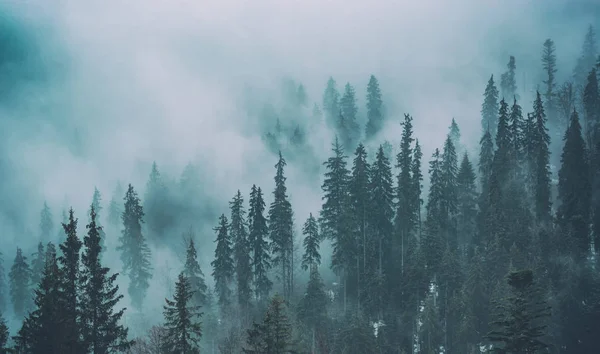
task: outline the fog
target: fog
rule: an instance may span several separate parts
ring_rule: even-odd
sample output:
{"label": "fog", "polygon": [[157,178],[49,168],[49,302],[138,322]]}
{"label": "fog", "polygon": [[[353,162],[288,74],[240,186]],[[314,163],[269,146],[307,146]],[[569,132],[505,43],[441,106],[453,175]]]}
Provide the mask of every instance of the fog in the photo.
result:
{"label": "fog", "polygon": [[[214,250],[214,227],[221,212],[230,215],[226,204],[239,188],[247,200],[252,183],[262,187],[270,203],[276,157],[261,140],[267,124],[248,111],[270,103],[280,110],[282,80],[287,78],[303,84],[309,96],[308,117],[314,103],[321,104],[326,81],[332,75],[341,91],[347,81],[356,88],[360,118],[365,114],[366,85],[371,74],[379,78],[388,121],[378,141],[389,140],[396,148],[401,134],[400,119],[405,112],[414,116],[415,132],[424,150],[424,169],[433,149],[441,146],[452,117],[456,118],[468,149],[473,150],[481,132],[480,113],[483,90],[491,74],[498,78],[505,70],[509,55],[516,56],[519,94],[524,98],[524,110],[531,110],[530,97],[540,80],[542,42],[549,37],[556,42],[558,67],[574,67],[588,24],[598,24],[598,10],[582,1],[405,1],[271,0],[251,1],[131,0],[127,1],[32,0],[0,2],[0,242],[6,269],[10,267],[17,245],[30,255],[39,240],[39,214],[45,200],[51,208],[57,228],[63,208],[74,207],[82,236],[94,187],[102,191],[105,210],[117,182],[132,183],[142,196],[153,160],[163,174],[177,180],[189,161],[199,165],[203,193],[197,201],[215,214],[195,224],[203,270],[212,285],[210,264]],[[320,177],[307,172],[301,158],[287,164],[288,188],[298,227],[312,213],[317,215],[321,206]],[[166,280],[174,281],[181,266],[181,233],[173,230],[172,247],[153,247],[155,273],[147,301],[153,321],[161,319],[160,307],[167,293]],[[314,156],[321,162],[327,158],[334,135],[321,124],[307,136]],[[114,250],[119,231],[107,229],[108,265],[117,272],[122,267]],[[559,84],[572,74],[563,70],[557,73]],[[329,256],[325,250],[323,270],[328,269]],[[126,278],[121,276],[121,291],[126,294]]]}

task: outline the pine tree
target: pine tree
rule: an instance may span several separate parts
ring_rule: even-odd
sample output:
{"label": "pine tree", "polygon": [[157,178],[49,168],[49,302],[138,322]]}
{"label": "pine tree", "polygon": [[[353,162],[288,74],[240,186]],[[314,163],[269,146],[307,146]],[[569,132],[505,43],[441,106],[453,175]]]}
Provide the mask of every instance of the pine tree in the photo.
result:
{"label": "pine tree", "polygon": [[67,236],[65,241],[59,245],[62,254],[58,259],[60,274],[61,324],[63,332],[64,349],[66,353],[80,353],[79,340],[80,329],[78,324],[79,316],[78,285],[80,266],[80,250],[82,246],[82,242],[77,235],[77,224],[78,220],[74,217],[74,212],[72,208],[69,211],[69,220],[68,224],[61,224]]}
{"label": "pine tree", "polygon": [[397,205],[395,219],[396,230],[398,239],[393,247],[395,252],[400,253],[400,271],[404,273],[404,264],[406,253],[405,246],[412,230],[413,230],[415,223],[413,204],[413,189],[411,186],[413,182],[411,177],[412,163],[412,150],[411,146],[414,140],[413,136],[412,119],[411,115],[405,114],[402,124],[403,130],[400,146],[400,151],[396,158],[397,163],[396,166],[400,171],[397,177],[396,198]]}
{"label": "pine tree", "polygon": [[439,263],[443,254],[445,247],[445,241],[441,236],[442,228],[443,212],[444,184],[442,174],[442,163],[439,149],[436,149],[433,154],[429,166],[430,186],[426,211],[427,216],[426,223],[426,233],[421,241],[424,253],[426,256],[425,262],[430,275],[438,270]]}
{"label": "pine tree", "polygon": [[9,329],[6,323],[6,321],[0,312],[0,354],[8,354],[9,352],[7,345],[9,337]]}
{"label": "pine tree", "polygon": [[322,106],[326,121],[330,126],[334,126],[340,112],[340,95],[337,89],[335,80],[331,76],[328,80],[326,88],[323,97],[323,101]]}
{"label": "pine tree", "polygon": [[574,78],[574,82],[576,86],[584,86],[586,78],[591,69],[593,68],[596,63],[597,55],[597,46],[596,35],[594,27],[590,25],[587,31],[585,36],[581,54],[578,60],[573,74]]}
{"label": "pine tree", "polygon": [[499,93],[495,85],[493,75],[492,75],[488,81],[484,94],[484,101],[482,105],[481,113],[482,117],[482,130],[484,133],[488,131],[491,135],[492,139],[496,137],[497,119],[497,114],[499,109],[499,105],[498,101],[499,97]]}
{"label": "pine tree", "polygon": [[194,240],[196,236],[191,228],[187,236],[188,240],[188,244],[186,252],[186,261],[185,261],[183,273],[188,280],[192,291],[194,293],[190,301],[192,305],[206,307],[208,304],[208,286],[206,285],[204,273],[202,271],[197,258],[197,253]]}
{"label": "pine tree", "polygon": [[5,312],[7,303],[7,287],[5,275],[4,258],[2,252],[0,252],[0,314]]}
{"label": "pine tree", "polygon": [[267,221],[264,215],[265,205],[261,188],[253,185],[250,194],[250,207],[248,219],[249,225],[249,240],[252,250],[252,264],[254,279],[255,293],[260,302],[267,298],[272,287],[272,283],[268,276],[268,272],[271,267],[271,260],[269,252],[269,246],[267,239],[269,231]]}
{"label": "pine tree", "polygon": [[309,216],[303,227],[302,232],[305,237],[303,243],[305,251],[303,256],[301,265],[303,270],[311,269],[321,264],[321,257],[319,253],[320,240],[320,236],[318,230],[318,226],[316,218],[315,219],[311,212]]}
{"label": "pine tree", "polygon": [[128,292],[131,298],[132,304],[137,310],[141,310],[152,275],[151,256],[150,250],[142,233],[142,224],[144,221],[144,211],[142,207],[137,193],[130,183],[125,198],[124,210],[122,215],[123,227],[119,240],[121,245],[117,248],[121,253],[121,260],[123,264],[123,270],[129,277],[129,281]]}
{"label": "pine tree", "polygon": [[315,353],[318,339],[324,336],[324,331],[327,319],[327,307],[329,303],[329,299],[324,289],[324,285],[318,271],[317,267],[311,267],[309,281],[305,292],[298,305],[297,312],[298,320],[307,328],[311,330],[312,353]]}
{"label": "pine tree", "polygon": [[558,198],[560,202],[557,212],[558,223],[563,233],[570,236],[569,238],[574,241],[576,254],[581,258],[587,257],[590,243],[589,234],[590,191],[591,186],[586,146],[582,134],[578,114],[574,110],[569,127],[564,136],[564,145],[561,157],[561,166],[559,171]]}
{"label": "pine tree", "polygon": [[516,65],[515,57],[510,55],[509,61],[507,65],[507,71],[501,75],[501,89],[502,99],[509,100],[516,97],[517,88],[516,83],[516,79],[515,75]]}
{"label": "pine tree", "polygon": [[145,213],[145,220],[147,224],[149,238],[158,241],[164,241],[166,236],[166,232],[172,221],[170,213],[171,208],[168,207],[168,190],[164,178],[161,174],[156,163],[157,162],[153,162],[146,188],[143,203],[143,209]]}
{"label": "pine tree", "polygon": [[100,214],[103,208],[101,204],[102,202],[102,197],[100,192],[95,186],[90,209],[87,214],[91,215],[91,208],[93,207],[95,211],[96,215],[96,224],[98,225],[100,234],[100,245],[103,250],[104,247],[106,235],[102,226]]}
{"label": "pine tree", "polygon": [[30,306],[30,293],[29,289],[31,276],[31,271],[27,259],[23,254],[21,248],[17,248],[17,250],[14,262],[9,273],[10,289],[10,295],[15,317],[20,318],[25,315]]}
{"label": "pine tree", "polygon": [[118,182],[113,193],[111,200],[109,204],[108,219],[109,224],[114,227],[118,227],[121,222],[121,218],[123,210],[122,200],[124,193],[122,186],[120,182]]}
{"label": "pine tree", "polygon": [[101,251],[101,228],[96,222],[97,215],[93,203],[90,212],[90,222],[86,227],[88,232],[83,241],[85,248],[81,258],[82,268],[79,280],[81,316],[80,320],[81,330],[82,350],[95,354],[105,354],[117,350],[124,350],[130,347],[133,343],[127,340],[128,330],[120,322],[125,310],[124,308],[115,311],[115,307],[123,297],[119,292],[119,287],[115,283],[119,273],[109,274],[110,269],[102,266],[100,257]]}
{"label": "pine tree", "polygon": [[422,154],[420,145],[418,139],[415,142],[415,147],[413,151],[412,168],[411,176],[412,178],[412,182],[411,186],[412,192],[412,208],[414,215],[418,228],[418,233],[420,236],[421,226],[421,208],[423,201],[421,198],[423,177],[422,170]]}
{"label": "pine tree", "polygon": [[461,134],[460,129],[454,118],[452,118],[451,124],[449,127],[449,132],[448,134],[451,140],[457,151],[457,154],[461,152],[462,150],[461,138]]}
{"label": "pine tree", "polygon": [[464,153],[456,178],[457,190],[457,234],[459,238],[459,245],[462,247],[472,245],[476,230],[477,202],[476,175],[467,153]]}
{"label": "pine tree", "polygon": [[232,283],[235,271],[233,256],[232,241],[228,232],[228,221],[225,215],[221,215],[219,219],[219,225],[214,229],[217,233],[215,254],[215,258],[211,263],[213,270],[212,275],[215,281],[215,290],[217,294],[219,304],[222,314],[229,314],[231,309],[232,299],[231,283]]}
{"label": "pine tree", "polygon": [[[356,121],[358,109],[356,103],[355,90],[348,82],[344,89],[344,93],[340,101],[340,111],[344,119],[345,131],[337,132],[341,135],[347,149],[352,149],[360,137],[360,129],[358,124]],[[342,135],[347,133],[347,136]]]}
{"label": "pine tree", "polygon": [[457,239],[456,220],[456,216],[458,211],[457,188],[458,159],[455,147],[451,139],[448,135],[444,145],[440,168],[441,176],[441,181],[443,185],[442,198],[440,206],[441,210],[440,228],[446,233],[446,241],[453,251],[456,248],[458,243]]}
{"label": "pine tree", "polygon": [[367,105],[367,123],[365,129],[365,136],[368,141],[373,138],[379,133],[383,127],[384,122],[382,98],[378,81],[372,74],[367,87],[367,95],[366,99]]}
{"label": "pine tree", "polygon": [[494,345],[492,351],[498,353],[536,353],[549,347],[542,340],[546,333],[547,326],[543,321],[550,316],[550,309],[543,299],[541,294],[535,284],[532,270],[512,271],[507,278],[507,282],[510,287],[510,295],[504,302],[498,305],[499,313],[491,325],[496,328],[489,333],[487,337]]}
{"label": "pine tree", "polygon": [[170,300],[166,299],[166,305],[164,306],[165,328],[166,331],[162,348],[166,353],[181,354],[200,354],[200,349],[199,342],[202,335],[201,324],[199,320],[203,313],[200,312],[200,306],[195,306],[190,304],[194,293],[188,280],[182,272],[178,277],[174,299]]}
{"label": "pine tree", "polygon": [[238,304],[242,313],[247,313],[252,295],[251,285],[252,277],[252,272],[250,255],[251,249],[248,239],[248,235],[243,204],[244,201],[240,191],[238,189],[237,193],[229,204],[231,211],[231,217],[229,227],[229,236],[233,243],[233,254],[235,267],[237,296]]}
{"label": "pine tree", "polygon": [[556,50],[554,42],[552,39],[546,39],[543,45],[542,63],[546,78],[543,82],[546,86],[546,89],[544,94],[545,102],[545,110],[547,113],[549,122],[558,127],[558,108],[555,75],[557,71],[556,64],[556,56],[555,52]]}
{"label": "pine tree", "polygon": [[518,104],[515,98],[508,117],[508,124],[510,144],[509,157],[511,165],[506,167],[511,169],[511,175],[515,178],[520,175],[519,165],[524,161],[524,150],[525,136],[523,135],[525,123],[523,119],[522,110],[521,106]]}
{"label": "pine tree", "polygon": [[292,336],[292,326],[285,310],[284,299],[277,295],[275,295],[272,300],[270,305],[261,324],[254,323],[253,328],[248,331],[247,348],[242,349],[244,353],[251,354],[291,354],[296,352],[293,350],[294,344]]}
{"label": "pine tree", "polygon": [[276,170],[275,181],[274,199],[270,206],[268,215],[269,221],[269,232],[270,244],[273,255],[273,265],[281,267],[280,280],[282,281],[284,298],[289,301],[293,288],[293,213],[291,205],[288,199],[287,188],[285,184],[286,178],[284,175],[284,169],[287,164],[280,151],[278,163],[275,166]]}
{"label": "pine tree", "polygon": [[583,106],[585,114],[585,133],[588,149],[592,150],[600,141],[600,92],[598,82],[596,69],[592,69],[587,78],[587,83],[584,89],[583,96]]}
{"label": "pine tree", "polygon": [[535,133],[533,141],[534,145],[535,158],[532,162],[534,166],[533,180],[534,200],[535,209],[537,220],[544,223],[550,221],[551,204],[550,155],[550,138],[546,124],[547,121],[541,96],[538,90],[534,104],[534,111],[532,116],[535,121],[534,129]]}
{"label": "pine tree", "polygon": [[37,248],[37,252],[32,254],[31,271],[31,284],[34,289],[38,286],[43,274],[45,266],[45,252],[43,243],[39,242]]}
{"label": "pine tree", "polygon": [[51,237],[51,234],[53,227],[52,215],[49,207],[45,201],[41,212],[41,216],[40,227],[41,234],[40,236],[42,241],[49,241]]}

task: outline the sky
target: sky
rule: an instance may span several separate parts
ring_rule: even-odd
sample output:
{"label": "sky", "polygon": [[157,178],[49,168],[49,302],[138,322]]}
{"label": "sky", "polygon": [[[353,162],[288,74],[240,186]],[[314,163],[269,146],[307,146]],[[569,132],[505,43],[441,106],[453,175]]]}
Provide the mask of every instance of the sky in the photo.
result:
{"label": "sky", "polygon": [[[379,78],[389,121],[380,138],[397,143],[401,130],[399,123],[404,113],[411,113],[426,162],[435,148],[441,146],[452,117],[457,120],[468,148],[473,152],[480,135],[480,109],[484,87],[491,74],[498,78],[505,69],[510,54],[516,56],[518,85],[524,97],[523,108],[530,111],[531,93],[540,81],[542,44],[546,38],[555,39],[561,83],[570,76],[588,25],[600,23],[597,9],[592,1],[474,0],[401,1],[281,0],[234,1],[152,0],[109,1],[87,0],[0,0],[0,243],[9,261],[17,244],[30,248],[35,244],[41,206],[46,199],[57,219],[62,209],[71,205],[83,220],[96,185],[108,201],[117,180],[143,189],[153,160],[164,172],[176,178],[190,160],[200,164],[205,195],[220,212],[228,213],[225,204],[239,188],[246,194],[254,182],[270,194],[276,159],[261,143],[261,125],[243,109],[249,91],[276,102],[281,78],[292,78],[306,87],[310,102],[320,103],[327,79],[333,75],[341,89],[347,81],[356,87],[360,114],[364,114],[366,84],[372,74]],[[304,177],[302,164],[288,166],[288,186],[298,225],[311,213],[317,214],[321,206],[320,183]],[[323,130],[311,138],[315,151],[325,161],[333,135]],[[166,261],[176,269],[178,257],[168,250],[155,250],[156,262]],[[212,241],[214,235],[206,231],[215,225],[206,225],[199,237]],[[203,254],[208,257],[213,253],[208,241]],[[202,267],[209,274],[207,260]]]}

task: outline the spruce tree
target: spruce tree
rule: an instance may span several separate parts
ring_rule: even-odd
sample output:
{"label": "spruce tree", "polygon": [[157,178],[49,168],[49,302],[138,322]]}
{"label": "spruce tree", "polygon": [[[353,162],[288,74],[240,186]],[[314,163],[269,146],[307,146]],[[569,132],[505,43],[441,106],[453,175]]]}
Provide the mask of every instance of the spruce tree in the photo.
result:
{"label": "spruce tree", "polygon": [[20,318],[26,314],[30,307],[30,288],[31,271],[27,259],[23,254],[21,248],[17,248],[16,255],[13,264],[9,273],[10,289],[10,296],[13,307],[13,312],[16,318]]}
{"label": "spruce tree", "polygon": [[492,136],[490,130],[486,130],[481,139],[480,142],[479,165],[478,163],[479,171],[480,189],[482,192],[482,197],[485,197],[489,188],[489,179],[491,174],[493,162],[494,154],[494,145]]}
{"label": "spruce tree", "polygon": [[0,354],[8,354],[9,352],[9,348],[7,347],[9,336],[9,329],[6,323],[6,321],[1,312],[0,314]]}
{"label": "spruce tree", "polygon": [[218,226],[214,229],[217,233],[215,254],[215,258],[211,263],[213,270],[212,275],[215,281],[215,291],[217,295],[220,308],[222,314],[229,314],[231,309],[232,301],[232,295],[231,286],[235,271],[235,267],[233,257],[232,241],[228,232],[228,221],[225,215],[220,215]]}
{"label": "spruce tree", "polygon": [[483,132],[490,132],[492,139],[496,137],[497,119],[497,115],[499,108],[499,94],[498,90],[495,85],[493,75],[492,75],[488,81],[484,94],[484,100],[481,111],[482,119],[481,123]]}
{"label": "spruce tree", "polygon": [[544,95],[545,101],[545,110],[548,116],[549,122],[555,126],[560,126],[559,124],[557,111],[558,107],[557,99],[556,80],[555,75],[557,71],[556,64],[556,56],[555,52],[556,50],[554,42],[552,39],[546,39],[543,45],[542,62],[545,75],[544,83],[546,87]]}
{"label": "spruce tree", "polygon": [[237,300],[242,313],[247,313],[252,295],[251,285],[252,279],[252,272],[250,255],[251,249],[248,239],[247,227],[245,217],[245,211],[243,205],[244,201],[239,189],[230,203],[231,217],[229,227],[229,236],[233,243],[233,255],[235,267],[236,279]]}
{"label": "spruce tree", "polygon": [[123,264],[123,270],[129,277],[129,281],[128,292],[131,298],[132,304],[137,310],[141,310],[152,275],[151,256],[150,250],[142,233],[142,224],[144,221],[144,212],[137,193],[130,183],[125,196],[124,210],[122,215],[123,227],[119,240],[121,245],[117,248],[121,253],[121,260]]}
{"label": "spruce tree", "polygon": [[91,215],[91,208],[93,207],[95,211],[96,215],[96,224],[98,225],[100,234],[100,246],[104,251],[104,247],[106,235],[102,226],[100,214],[103,208],[101,204],[102,202],[102,197],[100,192],[95,186],[94,191],[92,198],[92,201],[88,215]]}
{"label": "spruce tree", "polygon": [[533,181],[534,199],[535,211],[538,221],[545,223],[550,221],[551,203],[551,192],[550,179],[551,175],[550,168],[550,138],[546,124],[547,121],[541,96],[538,90],[534,104],[534,111],[532,116],[535,122],[534,129],[535,133],[533,141],[533,148],[535,155],[532,162],[534,166]]}
{"label": "spruce tree", "polygon": [[348,82],[344,89],[344,93],[340,101],[340,111],[343,116],[346,130],[345,132],[340,131],[339,134],[347,133],[347,137],[342,135],[345,146],[347,149],[351,149],[360,137],[360,129],[356,119],[358,110],[356,102],[355,90]]}
{"label": "spruce tree", "polygon": [[41,235],[41,240],[46,242],[50,240],[53,227],[52,215],[49,207],[45,201],[40,215],[41,216],[40,227]]}
{"label": "spruce tree", "polygon": [[199,342],[202,335],[202,329],[199,319],[203,314],[200,310],[200,306],[191,305],[192,298],[194,293],[188,280],[183,273],[179,273],[175,294],[173,300],[165,299],[166,303],[164,307],[165,329],[164,342],[163,340],[162,349],[165,353],[182,354],[200,354],[200,349]]}
{"label": "spruce tree", "polygon": [[511,169],[511,175],[515,178],[521,175],[519,165],[524,162],[524,150],[525,136],[523,135],[525,122],[523,119],[522,110],[521,106],[518,104],[516,99],[514,99],[510,111],[508,118],[508,124],[510,144],[509,157],[511,165],[506,167]]}
{"label": "spruce tree", "polygon": [[569,127],[564,136],[564,145],[561,157],[561,165],[558,176],[558,198],[560,202],[557,212],[558,223],[564,235],[568,235],[575,247],[576,255],[581,259],[587,256],[590,244],[589,233],[590,190],[591,186],[589,167],[587,156],[587,150],[584,142],[577,112],[573,110]]}
{"label": "spruce tree", "polygon": [[587,82],[583,94],[583,105],[585,116],[585,133],[588,149],[592,150],[600,140],[600,92],[598,82],[596,69],[592,69],[587,78]]}
{"label": "spruce tree", "polygon": [[202,271],[197,258],[197,253],[194,240],[195,236],[191,227],[188,236],[188,244],[186,252],[186,261],[185,261],[183,273],[188,280],[192,291],[194,293],[190,301],[191,305],[206,307],[208,304],[208,286],[206,285],[204,273]]}
{"label": "spruce tree", "polygon": [[329,303],[329,299],[324,289],[325,287],[317,268],[318,267],[311,267],[309,279],[306,290],[298,305],[297,312],[298,320],[311,331],[311,352],[316,352],[317,343],[325,334],[325,328],[327,320],[327,307]]}
{"label": "spruce tree", "polygon": [[248,330],[247,347],[242,349],[244,353],[251,354],[290,354],[295,353],[292,332],[292,326],[286,312],[284,299],[277,295],[275,295],[272,300],[263,320],[260,324],[254,323],[253,328]]}
{"label": "spruce tree", "polygon": [[422,170],[422,154],[420,145],[418,140],[415,140],[415,146],[413,152],[412,166],[411,170],[411,180],[412,178],[411,189],[412,193],[411,194],[411,205],[415,219],[415,221],[418,227],[418,233],[420,236],[421,226],[421,208],[423,201],[421,198],[423,177]]}
{"label": "spruce tree", "polygon": [[365,136],[368,141],[378,134],[383,127],[384,122],[382,97],[378,81],[375,76],[371,75],[367,88],[366,104],[367,108],[367,123],[365,129]]}
{"label": "spruce tree", "polygon": [[400,150],[396,158],[396,167],[400,170],[397,177],[396,198],[397,205],[395,219],[395,223],[397,235],[395,245],[393,245],[394,251],[400,254],[399,261],[400,271],[404,273],[404,265],[406,254],[405,246],[416,221],[413,206],[413,189],[411,186],[413,182],[411,177],[412,163],[412,144],[414,140],[413,136],[412,119],[411,115],[405,114],[402,124],[403,130],[400,146]]}
{"label": "spruce tree", "polygon": [[459,245],[463,248],[468,245],[472,245],[476,231],[477,201],[476,175],[467,153],[464,153],[456,178],[457,190],[457,234],[459,238]]}
{"label": "spruce tree", "polygon": [[31,271],[31,284],[34,289],[38,286],[43,274],[45,266],[45,252],[43,243],[39,241],[37,248],[37,252],[32,254]]}
{"label": "spruce tree", "polygon": [[101,265],[101,227],[96,223],[97,213],[92,203],[90,213],[90,222],[86,227],[88,231],[83,241],[85,248],[81,258],[82,268],[79,280],[81,319],[80,317],[82,351],[95,354],[106,354],[118,350],[125,350],[133,344],[127,339],[128,331],[120,322],[126,309],[114,309],[123,298],[123,294],[119,294],[119,287],[115,283],[119,273],[109,274],[110,269]]}
{"label": "spruce tree", "polygon": [[438,271],[438,267],[440,262],[446,245],[442,235],[443,206],[444,192],[444,183],[442,175],[442,163],[439,149],[436,149],[433,154],[429,166],[430,186],[426,211],[427,216],[426,223],[426,232],[422,240],[422,247],[426,256],[425,263],[431,276]]}
{"label": "spruce tree", "polygon": [[119,181],[116,186],[110,201],[109,203],[108,216],[108,220],[109,224],[115,228],[119,226],[121,222],[121,218],[123,210],[123,205],[122,200],[124,193],[122,186]]}
{"label": "spruce tree", "polygon": [[68,224],[61,224],[67,236],[65,241],[59,245],[62,254],[58,259],[60,274],[61,324],[63,332],[63,340],[65,344],[65,353],[81,353],[79,339],[80,332],[79,321],[79,313],[78,284],[80,268],[80,250],[82,246],[82,242],[77,235],[77,224],[78,220],[74,217],[74,212],[72,208],[69,211],[69,220]]}
{"label": "spruce tree", "polygon": [[5,312],[7,303],[7,294],[8,296],[7,287],[5,274],[4,257],[1,251],[0,254],[0,314]]}
{"label": "spruce tree", "polygon": [[448,135],[444,144],[440,167],[442,187],[441,214],[440,225],[441,229],[446,235],[446,241],[453,251],[458,245],[457,237],[456,222],[456,216],[458,211],[457,188],[458,159],[455,147],[451,139]]}
{"label": "spruce tree", "polygon": [[259,301],[266,300],[273,285],[267,274],[271,267],[271,260],[269,252],[269,245],[267,239],[269,231],[267,221],[264,215],[265,205],[261,188],[253,185],[251,190],[249,203],[250,207],[248,219],[249,225],[249,240],[252,251],[252,269],[253,269],[255,293]]}
{"label": "spruce tree", "polygon": [[542,295],[534,282],[533,274],[531,270],[512,271],[507,278],[507,282],[510,287],[510,296],[498,305],[499,314],[491,324],[494,328],[486,337],[493,343],[492,352],[499,353],[535,353],[547,349],[548,345],[542,341],[546,333],[547,326],[544,322],[550,315],[550,308],[545,302]]}
{"label": "spruce tree", "polygon": [[573,75],[574,82],[577,87],[583,87],[587,76],[590,71],[596,63],[598,53],[597,44],[596,33],[594,27],[590,25],[586,33],[584,40],[580,57],[578,59]]}
{"label": "spruce tree", "polygon": [[306,221],[303,227],[302,232],[305,237],[303,243],[305,251],[304,252],[301,265],[303,270],[311,269],[321,264],[321,257],[319,252],[320,242],[320,236],[318,230],[318,226],[316,218],[310,213],[309,217]]}
{"label": "spruce tree", "polygon": [[449,127],[449,132],[448,134],[454,146],[457,151],[457,154],[461,152],[462,151],[461,140],[461,134],[460,129],[455,119],[453,117],[451,123]]}
{"label": "spruce tree", "polygon": [[517,88],[516,83],[516,74],[515,76],[516,64],[515,57],[510,55],[509,61],[507,65],[507,71],[501,75],[501,90],[502,98],[506,100],[512,99],[516,97]]}
{"label": "spruce tree", "polygon": [[270,206],[268,214],[269,222],[269,232],[270,244],[273,255],[273,266],[280,266],[280,277],[283,287],[283,294],[285,299],[289,301],[293,288],[293,211],[287,195],[286,178],[284,175],[284,169],[287,163],[279,151],[279,158],[276,165],[275,186],[273,194],[274,198]]}
{"label": "spruce tree", "polygon": [[340,95],[336,86],[336,82],[331,76],[328,80],[326,88],[323,97],[322,108],[323,106],[323,112],[325,116],[325,119],[329,126],[333,127],[339,116],[340,112]]}
{"label": "spruce tree", "polygon": [[171,209],[169,206],[168,191],[165,179],[160,172],[156,163],[157,162],[153,162],[150,174],[146,186],[143,202],[143,208],[148,231],[148,237],[152,240],[165,242],[166,232],[172,222],[172,217],[170,213]]}

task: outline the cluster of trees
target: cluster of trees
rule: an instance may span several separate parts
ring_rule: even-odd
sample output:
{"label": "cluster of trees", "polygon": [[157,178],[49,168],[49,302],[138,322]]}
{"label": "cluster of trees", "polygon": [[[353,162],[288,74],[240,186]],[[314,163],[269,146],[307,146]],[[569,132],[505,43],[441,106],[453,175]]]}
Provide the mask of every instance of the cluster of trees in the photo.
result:
{"label": "cluster of trees", "polygon": [[[229,203],[229,215],[221,214],[214,229],[216,246],[211,264],[214,287],[209,287],[200,265],[193,229],[185,233],[187,250],[172,300],[164,302],[164,324],[152,327],[146,337],[132,340],[121,320],[126,310],[118,304],[123,297],[115,283],[118,275],[102,265],[103,241],[107,236],[99,222],[101,195],[95,190],[83,241],[79,238],[73,209],[63,219],[59,246],[40,243],[30,263],[19,247],[8,275],[9,292],[0,277],[0,296],[9,296],[14,315],[24,321],[11,340],[5,320],[0,321],[0,352],[31,353],[198,353],[202,351],[229,353],[484,353],[595,353],[600,319],[600,279],[598,275],[600,243],[600,91],[597,83],[600,66],[594,30],[590,27],[572,80],[559,87],[554,43],[547,39],[543,45],[544,90],[535,92],[529,112],[524,114],[526,92],[519,92],[516,83],[516,59],[511,56],[498,88],[492,75],[485,88],[481,113],[482,133],[477,154],[465,150],[457,122],[452,120],[447,137],[433,152],[425,172],[421,144],[413,133],[413,117],[405,113],[396,157],[381,143],[372,154],[368,153],[384,123],[383,104],[377,80],[372,76],[367,89],[367,120],[364,131],[359,128],[354,88],[348,83],[341,97],[332,78],[328,81],[321,110],[325,123],[337,133],[330,156],[324,163],[323,206],[298,227],[287,188],[286,159],[280,150],[275,167],[274,188],[268,209],[261,186],[251,186],[247,209],[242,192],[238,190]],[[123,272],[129,277],[127,293],[134,311],[142,311],[154,270],[151,264],[151,245],[161,245],[174,221],[162,176],[153,164],[143,203],[131,184],[108,203],[108,224],[120,227],[119,248]],[[336,281],[326,286],[322,276],[321,243],[331,244],[331,265]],[[44,204],[40,225],[44,239],[52,239],[52,214]],[[307,98],[302,85],[289,90],[295,104],[307,106]],[[428,190],[422,189],[425,173],[430,181]],[[298,284],[303,272],[308,276],[307,284]],[[193,185],[193,172],[188,172],[186,181]],[[562,151],[556,160],[551,153],[557,148]],[[557,172],[550,168],[557,159]]]}

